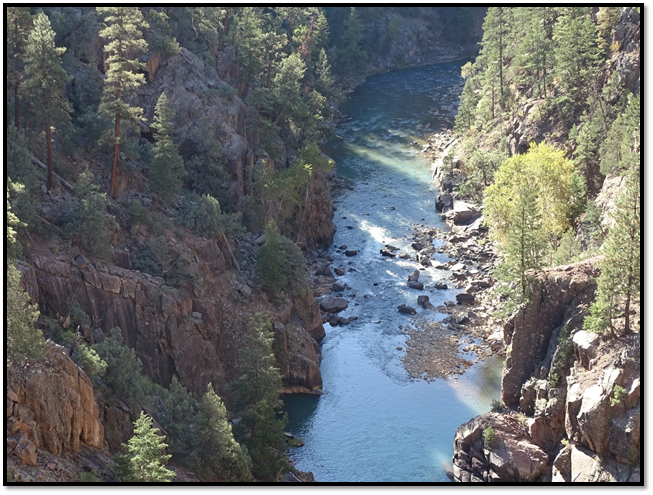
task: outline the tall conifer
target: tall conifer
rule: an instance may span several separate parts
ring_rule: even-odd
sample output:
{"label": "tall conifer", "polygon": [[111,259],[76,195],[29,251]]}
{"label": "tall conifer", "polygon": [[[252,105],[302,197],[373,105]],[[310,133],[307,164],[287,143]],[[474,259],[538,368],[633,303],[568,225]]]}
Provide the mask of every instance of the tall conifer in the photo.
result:
{"label": "tall conifer", "polygon": [[129,105],[128,98],[140,85],[145,83],[145,75],[137,71],[144,70],[144,64],[138,61],[138,54],[147,51],[147,43],[143,38],[142,31],[147,25],[138,7],[97,7],[97,13],[106,15],[105,19],[106,27],[99,32],[100,37],[106,40],[105,51],[108,56],[106,60],[108,66],[102,99],[98,110],[116,123],[113,133],[114,154],[110,192],[110,196],[114,199],[119,157],[121,136],[125,132],[121,126],[138,124],[142,117],[142,108]]}
{"label": "tall conifer", "polygon": [[30,97],[30,103],[35,109],[35,114],[43,117],[43,122],[45,129],[47,152],[47,189],[51,190],[53,178],[53,165],[52,132],[55,122],[60,126],[70,126],[70,114],[72,110],[70,103],[64,94],[63,87],[71,78],[62,67],[61,56],[67,48],[57,48],[54,42],[55,34],[51,27],[48,17],[43,13],[39,13],[34,20],[34,26],[28,37],[25,53],[25,91]]}
{"label": "tall conifer", "polygon": [[166,203],[181,189],[184,172],[184,163],[176,148],[171,136],[173,128],[172,123],[174,116],[165,93],[162,93],[157,103],[152,128],[156,130],[155,139],[155,144],[152,150],[153,158],[150,167],[150,174],[149,179],[150,189],[156,192],[160,201]]}

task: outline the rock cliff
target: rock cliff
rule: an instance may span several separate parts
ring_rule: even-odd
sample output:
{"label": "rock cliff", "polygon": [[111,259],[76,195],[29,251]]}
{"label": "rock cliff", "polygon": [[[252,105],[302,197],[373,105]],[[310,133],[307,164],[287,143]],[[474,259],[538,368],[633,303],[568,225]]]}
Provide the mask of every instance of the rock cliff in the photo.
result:
{"label": "rock cliff", "polygon": [[[61,465],[52,462],[52,457],[62,458],[81,457],[87,465],[92,458],[106,457],[104,427],[100,420],[98,405],[95,400],[91,383],[88,377],[68,356],[65,348],[48,340],[45,359],[41,363],[7,368],[6,420],[7,454],[7,465],[13,473],[25,467],[36,468],[45,467],[41,475],[45,481],[49,476],[76,479],[77,473],[62,461]],[[96,466],[97,475],[108,475]]]}
{"label": "rock cliff", "polygon": [[[159,384],[167,386],[175,373],[186,387],[196,393],[203,393],[211,382],[219,395],[225,395],[227,383],[238,375],[238,355],[250,316],[256,311],[267,311],[273,321],[287,325],[291,343],[283,350],[288,357],[288,385],[307,392],[320,390],[322,384],[319,369],[320,356],[319,347],[314,339],[324,336],[318,305],[313,299],[291,301],[279,309],[266,302],[262,293],[245,275],[225,269],[230,265],[222,250],[227,248],[214,241],[188,236],[182,243],[170,235],[172,245],[180,252],[191,252],[189,272],[197,283],[187,284],[182,288],[172,288],[162,279],[138,271],[109,265],[100,261],[90,262],[79,255],[74,260],[36,256],[30,260],[32,268],[25,269],[30,294],[36,295],[41,311],[52,316],[66,317],[73,300],[91,317],[93,327],[106,333],[115,326],[122,328],[124,343],[135,349],[144,366],[144,371]],[[85,335],[92,343],[93,335]]]}
{"label": "rock cliff", "polygon": [[[635,322],[635,331],[615,338],[582,331],[582,322],[594,292],[595,258],[581,262],[547,270],[539,277],[532,303],[521,310],[506,324],[504,331],[508,352],[502,380],[502,397],[507,407],[500,413],[486,413],[459,427],[454,441],[453,476],[456,481],[520,481],[567,482],[600,481],[640,482],[640,354],[639,307],[632,309],[631,320]],[[483,440],[483,432],[491,426],[495,431],[494,443],[489,449]]]}

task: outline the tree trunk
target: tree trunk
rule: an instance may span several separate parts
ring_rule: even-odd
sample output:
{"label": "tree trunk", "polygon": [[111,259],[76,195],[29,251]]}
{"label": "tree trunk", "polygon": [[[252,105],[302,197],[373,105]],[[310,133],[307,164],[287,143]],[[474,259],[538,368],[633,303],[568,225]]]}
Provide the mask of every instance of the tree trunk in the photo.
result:
{"label": "tree trunk", "polygon": [[50,117],[48,109],[49,97],[47,89],[45,91],[45,98],[46,110],[45,114],[46,124],[47,157],[47,182],[46,186],[48,191],[50,191],[52,187],[53,179],[53,160],[52,143],[51,134]]}
{"label": "tree trunk", "polygon": [[[115,185],[116,181],[118,164],[119,156],[119,149],[120,127],[120,115],[118,112],[116,115],[115,138],[114,157],[111,182],[110,191],[110,197],[115,200]],[[118,99],[120,93],[118,91]]]}

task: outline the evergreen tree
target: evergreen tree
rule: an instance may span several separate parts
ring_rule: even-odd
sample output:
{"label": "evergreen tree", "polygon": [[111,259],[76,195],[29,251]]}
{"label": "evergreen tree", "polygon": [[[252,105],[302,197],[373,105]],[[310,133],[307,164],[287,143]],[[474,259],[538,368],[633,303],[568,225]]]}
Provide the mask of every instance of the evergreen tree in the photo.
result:
{"label": "evergreen tree", "polygon": [[110,330],[108,338],[102,343],[94,344],[93,348],[101,359],[107,363],[105,382],[114,396],[124,402],[132,412],[138,411],[144,406],[149,406],[152,383],[142,372],[142,362],[136,355],[134,350],[123,345],[122,332],[118,326]]}
{"label": "evergreen tree", "polygon": [[596,27],[591,18],[591,8],[577,6],[575,7],[566,7],[559,9],[560,13],[553,28],[553,36],[555,59],[555,77],[559,79],[558,88],[558,101],[561,106],[565,120],[570,121],[574,108],[580,103],[585,101],[590,90],[595,83],[596,72],[598,67],[599,53],[597,45],[597,34]]}
{"label": "evergreen tree", "polygon": [[55,122],[59,127],[70,126],[70,115],[72,108],[64,93],[63,87],[71,78],[62,67],[61,56],[67,49],[55,47],[54,40],[55,34],[46,15],[41,12],[35,17],[33,28],[29,34],[25,51],[25,93],[30,99],[30,105],[35,108],[35,113],[43,117],[43,124],[45,128],[47,155],[47,179],[46,186],[49,191],[52,187],[53,177],[53,166],[52,133]]}
{"label": "evergreen tree", "polygon": [[287,57],[280,63],[278,71],[274,78],[273,95],[276,111],[276,118],[275,122],[279,122],[283,118],[288,117],[292,120],[302,109],[303,103],[300,92],[302,82],[306,68],[305,64],[298,53],[293,53]]}
{"label": "evergreen tree", "polygon": [[22,66],[25,47],[27,43],[27,37],[32,25],[32,18],[29,7],[7,7],[6,14],[6,22],[7,44],[6,48],[7,86],[13,90],[14,104],[14,124],[17,130],[20,128],[20,87],[22,80]]}
{"label": "evergreen tree", "polygon": [[600,169],[601,173],[606,175],[612,173],[618,172],[622,173],[632,167],[639,164],[640,138],[640,96],[631,97],[628,105],[624,112],[612,123],[611,127],[601,145],[600,150]]}
{"label": "evergreen tree", "polygon": [[319,52],[317,63],[315,69],[316,76],[315,87],[317,91],[328,99],[336,100],[340,97],[340,93],[336,87],[334,79],[331,73],[331,66],[329,63],[326,52],[323,47]]}
{"label": "evergreen tree", "polygon": [[476,110],[479,100],[479,99],[476,89],[477,80],[473,77],[471,77],[466,80],[461,96],[457,114],[455,118],[455,130],[460,133],[471,128],[474,124],[476,119]]}
{"label": "evergreen tree", "polygon": [[126,444],[121,444],[128,454],[117,456],[121,481],[126,482],[143,482],[147,483],[160,482],[170,482],[176,473],[165,468],[164,464],[171,456],[163,453],[167,445],[154,427],[152,419],[142,411],[140,416],[134,423],[134,435]]}
{"label": "evergreen tree", "polygon": [[283,448],[284,438],[283,432],[288,419],[284,417],[281,421],[277,417],[277,413],[283,405],[279,394],[282,385],[280,369],[275,366],[275,358],[271,351],[274,335],[270,329],[270,324],[266,315],[258,313],[253,317],[247,337],[247,341],[240,354],[242,375],[232,384],[235,412],[243,419],[238,423],[237,434],[247,446],[253,463],[252,472],[257,479],[274,479],[287,465],[283,457],[278,451]]}
{"label": "evergreen tree", "polygon": [[173,122],[174,116],[165,93],[162,93],[157,103],[152,128],[157,131],[155,138],[155,144],[152,150],[153,159],[150,165],[150,174],[149,179],[150,189],[158,194],[157,200],[165,204],[182,188],[182,178],[185,173],[183,159],[179,154],[172,139]]}
{"label": "evergreen tree", "polygon": [[585,320],[584,327],[589,330],[602,331],[608,326],[613,336],[615,333],[612,322],[618,315],[616,311],[618,305],[624,304],[625,331],[630,332],[630,305],[639,301],[641,278],[641,211],[640,207],[641,181],[639,166],[635,166],[627,173],[625,190],[619,198],[611,215],[615,223],[610,230],[603,245],[604,258],[600,265],[601,273],[598,279],[596,301],[592,304],[590,317]]}
{"label": "evergreen tree", "polygon": [[514,29],[517,44],[513,70],[516,74],[516,79],[518,83],[534,88],[533,95],[538,95],[547,98],[547,89],[551,84],[551,76],[554,60],[551,36],[552,18],[552,8],[544,6],[542,7],[523,7],[515,8],[515,19],[520,21],[523,29]]}
{"label": "evergreen tree", "polygon": [[506,37],[508,30],[506,15],[507,9],[503,7],[489,7],[483,25],[483,38],[480,44],[482,47],[476,62],[483,68],[482,77],[484,91],[491,101],[490,105],[492,118],[494,118],[494,113],[496,102],[498,101],[502,109],[504,108],[504,73],[503,69],[504,61],[504,52],[506,44]]}
{"label": "evergreen tree", "polygon": [[90,254],[96,255],[107,258],[111,255],[111,247],[107,231],[112,223],[112,218],[107,215],[107,208],[109,204],[109,200],[105,193],[101,193],[98,186],[93,181],[93,175],[88,169],[80,173],[76,186],[77,201],[67,218],[67,222],[64,228],[65,234]]}
{"label": "evergreen tree", "polygon": [[263,68],[266,63],[266,52],[265,39],[263,29],[263,21],[260,7],[243,7],[238,18],[235,36],[236,56],[240,66],[240,77],[242,81],[243,88],[252,83],[258,81]]}
{"label": "evergreen tree", "polygon": [[[14,261],[10,258],[6,264],[7,275],[6,284],[6,359],[7,365],[17,363],[26,360],[41,360],[45,351],[45,342],[42,332],[33,325],[39,317],[37,306],[30,303],[30,297],[20,284],[21,275],[14,265]],[[8,199],[9,195],[7,190],[6,218],[7,228],[7,242],[10,246],[17,242],[15,227],[19,226],[21,222],[11,211]]]}
{"label": "evergreen tree", "polygon": [[37,203],[40,196],[40,186],[43,173],[31,163],[31,154],[27,147],[26,140],[14,126],[8,126],[6,130],[5,152],[7,177],[21,186],[11,189],[10,202],[15,214],[22,220],[21,228],[28,226],[32,229],[37,227],[40,221],[37,211]]}
{"label": "evergreen tree", "polygon": [[106,62],[108,66],[102,99],[99,108],[99,112],[115,122],[115,128],[113,135],[114,154],[110,192],[110,197],[115,199],[115,191],[119,157],[121,137],[125,132],[125,127],[138,124],[142,119],[142,108],[133,106],[128,103],[128,98],[140,85],[145,83],[144,73],[136,72],[144,69],[144,64],[138,61],[138,54],[147,51],[147,44],[142,35],[142,30],[148,26],[144,19],[142,14],[138,7],[97,7],[98,14],[106,14],[105,20],[106,26],[99,33],[100,37],[106,40],[105,51],[108,55]]}
{"label": "evergreen tree", "polygon": [[274,220],[269,220],[265,229],[265,242],[259,249],[257,253],[257,261],[254,269],[257,279],[265,289],[274,293],[278,293],[287,286],[288,281],[284,264],[284,256],[277,225]]}
{"label": "evergreen tree", "polygon": [[147,34],[147,39],[148,49],[150,53],[160,55],[164,60],[177,55],[180,50],[180,46],[176,39],[172,35],[168,16],[165,12],[157,10],[157,8],[152,7],[147,11],[146,20],[149,27]]}
{"label": "evergreen tree", "polygon": [[217,477],[219,481],[231,482],[248,481],[251,476],[251,461],[245,450],[234,440],[231,427],[227,421],[226,409],[222,401],[209,384],[200,404],[197,420],[196,440],[192,455],[194,465],[204,477]]}
{"label": "evergreen tree", "polygon": [[342,47],[338,51],[337,62],[339,71],[345,73],[354,73],[362,68],[367,59],[367,55],[365,51],[362,47],[362,43],[364,35],[364,30],[363,25],[360,19],[359,11],[355,7],[351,7],[349,15],[346,20],[344,26],[344,31],[342,35]]}
{"label": "evergreen tree", "polygon": [[200,407],[198,402],[178,380],[177,376],[173,376],[168,392],[164,389],[160,391],[163,398],[160,404],[157,419],[167,433],[171,452],[189,460],[195,449],[195,443],[202,440],[198,437],[197,415]]}
{"label": "evergreen tree", "polygon": [[[527,274],[528,270],[539,270],[543,264],[547,240],[543,225],[541,213],[538,207],[538,193],[533,182],[526,177],[520,177],[513,185],[511,193],[510,204],[504,226],[504,237],[501,246],[504,256],[496,272],[497,279],[503,283],[497,289],[498,294],[506,294],[510,296],[505,306],[505,312],[509,313],[518,305],[530,298],[530,282]],[[511,291],[512,282],[518,282],[517,291]]]}

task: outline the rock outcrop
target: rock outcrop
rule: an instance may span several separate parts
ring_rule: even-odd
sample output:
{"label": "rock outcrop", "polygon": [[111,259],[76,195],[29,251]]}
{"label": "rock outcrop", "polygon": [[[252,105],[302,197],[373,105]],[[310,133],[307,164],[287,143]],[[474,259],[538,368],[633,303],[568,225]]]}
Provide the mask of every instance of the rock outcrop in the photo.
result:
{"label": "rock outcrop", "polygon": [[[615,481],[624,482],[640,482],[640,350],[639,327],[635,324],[633,333],[623,334],[616,338],[587,333],[581,327],[593,289],[591,279],[597,259],[545,271],[541,276],[532,302],[518,313],[505,328],[506,343],[510,346],[504,369],[501,397],[510,408],[520,410],[485,414],[460,427],[454,443],[454,478],[459,481],[512,481],[536,474],[531,480],[562,482]],[[503,441],[493,464],[487,451],[479,453],[482,430],[490,427],[496,429],[496,438],[502,438],[507,434],[520,440],[516,442]],[[637,313],[639,309],[635,306],[631,319],[638,322]],[[522,461],[528,456],[534,463],[527,466]]]}
{"label": "rock outcrop", "polygon": [[[36,295],[42,313],[63,318],[69,313],[71,301],[76,301],[91,318],[94,328],[100,328],[105,334],[116,325],[122,329],[124,343],[135,349],[143,364],[144,372],[160,385],[167,386],[175,373],[188,389],[199,394],[204,392],[208,383],[212,383],[218,395],[225,395],[227,383],[236,377],[238,357],[250,316],[257,311],[265,311],[271,315],[271,321],[279,321],[285,325],[294,322],[289,328],[292,344],[287,347],[291,369],[294,362],[301,363],[300,369],[293,371],[292,386],[317,391],[322,386],[319,370],[319,348],[313,339],[324,336],[319,309],[313,299],[291,301],[279,309],[265,302],[260,289],[251,289],[245,276],[227,271],[229,263],[218,242],[188,236],[177,248],[184,251],[189,250],[194,254],[188,270],[200,283],[188,284],[182,288],[172,288],[162,278],[105,264],[101,262],[77,264],[70,260],[36,256],[31,261],[35,274],[26,281],[36,282],[36,288],[30,286],[29,292]],[[31,268],[25,267],[25,273],[30,273]],[[301,370],[307,371],[307,375],[301,376]]]}
{"label": "rock outcrop", "polygon": [[64,348],[48,340],[46,356],[43,362],[17,368],[13,367],[7,369],[7,394],[6,398],[7,454],[13,455],[21,459],[29,467],[37,464],[37,449],[43,449],[54,454],[61,455],[76,453],[82,445],[99,449],[104,448],[104,428],[99,420],[98,407],[95,401],[92,386],[89,378],[68,356]]}
{"label": "rock outcrop", "polygon": [[518,407],[522,384],[536,372],[536,366],[544,359],[554,330],[569,320],[581,304],[586,303],[593,296],[596,286],[594,279],[598,274],[595,258],[566,266],[544,270],[534,285],[531,303],[521,309],[504,325],[504,340],[509,349],[503,371],[501,398],[508,407]]}

